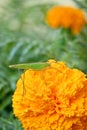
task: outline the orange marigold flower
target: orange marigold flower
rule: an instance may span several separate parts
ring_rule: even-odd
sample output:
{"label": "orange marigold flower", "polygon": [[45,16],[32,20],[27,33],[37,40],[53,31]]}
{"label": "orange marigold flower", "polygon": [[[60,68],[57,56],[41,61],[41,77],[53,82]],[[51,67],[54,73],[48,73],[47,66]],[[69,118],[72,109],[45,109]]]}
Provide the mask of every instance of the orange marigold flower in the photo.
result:
{"label": "orange marigold flower", "polygon": [[41,70],[26,70],[18,81],[16,90],[13,96],[13,107],[14,113],[22,123],[25,130],[87,130],[87,79],[85,74],[79,70],[77,69],[71,69],[66,66],[63,62],[58,62],[53,60],[49,60],[49,67],[47,67]]}
{"label": "orange marigold flower", "polygon": [[66,28],[70,28],[71,30],[74,34],[78,34],[79,33],[86,22],[84,14],[82,10],[71,7],[59,6],[55,6],[49,10],[48,11],[46,16],[46,20],[48,24],[49,25],[54,28],[62,27]]}

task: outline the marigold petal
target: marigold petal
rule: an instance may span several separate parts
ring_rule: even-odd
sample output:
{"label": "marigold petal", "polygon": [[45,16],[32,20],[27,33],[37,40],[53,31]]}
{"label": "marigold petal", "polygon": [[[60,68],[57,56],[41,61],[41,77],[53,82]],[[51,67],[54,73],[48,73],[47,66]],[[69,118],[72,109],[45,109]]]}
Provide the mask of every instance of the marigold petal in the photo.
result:
{"label": "marigold petal", "polygon": [[14,93],[12,101],[13,105],[13,110],[15,115],[22,123],[25,130],[76,130],[87,130],[87,79],[85,74],[79,70],[75,69],[68,68],[63,62],[58,62],[52,59],[47,62],[51,65],[41,70],[27,70],[22,74],[20,79],[18,80],[16,89]]}
{"label": "marigold petal", "polygon": [[52,8],[48,10],[46,17],[46,21],[48,24],[50,26],[54,28],[62,27],[71,29],[71,30],[74,34],[78,34],[82,29],[82,28],[86,23],[86,21],[84,13],[82,10],[71,7],[65,6],[56,6],[52,7]]}

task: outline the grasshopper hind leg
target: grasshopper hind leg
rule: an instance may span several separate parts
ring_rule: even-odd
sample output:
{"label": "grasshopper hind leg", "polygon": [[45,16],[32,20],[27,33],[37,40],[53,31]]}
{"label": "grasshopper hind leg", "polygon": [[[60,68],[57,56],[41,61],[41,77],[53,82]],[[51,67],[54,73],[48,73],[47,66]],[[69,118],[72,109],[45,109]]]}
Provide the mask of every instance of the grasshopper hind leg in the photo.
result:
{"label": "grasshopper hind leg", "polygon": [[18,68],[18,72],[20,73],[20,78],[22,82],[23,92],[23,96],[24,96],[26,91],[25,88],[25,72],[26,70],[23,71],[23,75],[22,73]]}

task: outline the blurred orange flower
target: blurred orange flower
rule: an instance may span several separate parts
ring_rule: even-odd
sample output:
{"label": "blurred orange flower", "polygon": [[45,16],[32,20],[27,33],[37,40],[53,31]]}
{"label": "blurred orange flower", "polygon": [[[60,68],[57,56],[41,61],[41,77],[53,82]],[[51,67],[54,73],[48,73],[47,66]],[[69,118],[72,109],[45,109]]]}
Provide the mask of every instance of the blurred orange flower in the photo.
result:
{"label": "blurred orange flower", "polygon": [[49,26],[53,27],[54,28],[62,27],[66,28],[70,28],[71,30],[74,34],[78,34],[79,33],[86,22],[84,14],[82,10],[71,7],[61,6],[55,6],[49,10],[48,11],[46,16],[46,20]]}
{"label": "blurred orange flower", "polygon": [[53,60],[49,60],[48,63],[49,61],[50,66],[45,68],[41,70],[26,70],[18,81],[17,83],[17,87],[12,99],[13,105],[13,110],[15,115],[22,123],[25,130],[87,130],[87,79],[85,74],[79,70],[77,69],[71,69],[66,66],[63,62],[57,62]]}

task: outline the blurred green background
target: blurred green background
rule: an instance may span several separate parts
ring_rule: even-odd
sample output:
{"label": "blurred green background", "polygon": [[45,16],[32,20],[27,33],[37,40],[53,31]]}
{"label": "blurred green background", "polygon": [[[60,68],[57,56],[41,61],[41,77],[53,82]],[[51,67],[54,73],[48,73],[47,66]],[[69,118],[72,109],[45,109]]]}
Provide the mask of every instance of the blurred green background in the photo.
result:
{"label": "blurred green background", "polygon": [[17,64],[41,61],[46,61],[50,58],[55,58],[53,59],[63,61],[69,66],[78,68],[86,73],[87,73],[87,25],[85,25],[82,31],[78,35],[74,35],[68,30],[62,28],[56,29],[55,30],[51,28],[46,24],[45,19],[47,10],[51,7],[55,5],[65,5],[76,6],[84,10],[86,15],[87,11],[87,0],[72,0],[74,1],[67,0],[64,4],[64,1],[62,0],[61,1],[57,0],[25,0],[4,0],[0,2],[0,130],[23,130],[22,126],[21,128],[21,124],[14,116],[12,110],[12,96],[14,92],[16,87],[16,83],[22,72],[14,69],[10,69],[8,66],[11,64]]}

